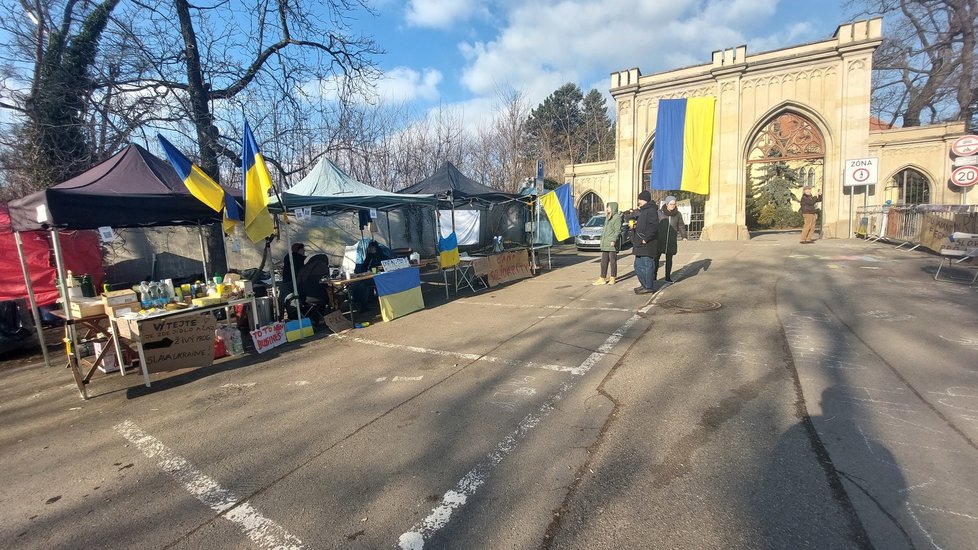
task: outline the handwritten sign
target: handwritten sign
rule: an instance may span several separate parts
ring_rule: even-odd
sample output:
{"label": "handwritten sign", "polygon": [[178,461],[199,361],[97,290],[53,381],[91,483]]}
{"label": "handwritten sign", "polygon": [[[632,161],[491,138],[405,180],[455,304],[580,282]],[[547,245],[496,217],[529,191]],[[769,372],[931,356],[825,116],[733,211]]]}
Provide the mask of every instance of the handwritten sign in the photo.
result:
{"label": "handwritten sign", "polygon": [[923,246],[935,252],[939,252],[942,249],[950,248],[952,244],[949,237],[954,231],[954,221],[932,213],[926,213],[921,224],[921,242]]}
{"label": "handwritten sign", "polygon": [[203,314],[157,319],[129,319],[119,326],[121,336],[128,338],[138,338],[142,343],[148,371],[154,372],[187,368],[209,366],[213,363],[216,320],[211,314]]}
{"label": "handwritten sign", "polygon": [[525,250],[518,250],[499,254],[495,254],[489,257],[489,264],[488,283],[490,288],[506,282],[531,277],[531,275],[528,252]]}
{"label": "handwritten sign", "polygon": [[381,263],[385,272],[397,271],[396,270],[405,268],[410,267],[410,263],[408,258],[395,258],[388,260],[382,260]]}
{"label": "handwritten sign", "polygon": [[257,352],[261,353],[278,346],[286,342],[285,323],[277,322],[272,324],[264,326],[250,332],[255,347]]}

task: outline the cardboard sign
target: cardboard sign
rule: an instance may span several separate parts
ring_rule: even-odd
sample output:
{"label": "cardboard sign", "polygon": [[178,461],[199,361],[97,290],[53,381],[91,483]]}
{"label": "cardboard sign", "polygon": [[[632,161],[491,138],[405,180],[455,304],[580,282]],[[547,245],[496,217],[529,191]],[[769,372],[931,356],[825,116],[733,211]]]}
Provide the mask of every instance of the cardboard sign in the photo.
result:
{"label": "cardboard sign", "polygon": [[142,343],[148,370],[152,372],[209,366],[213,363],[216,321],[212,314],[205,314],[153,319],[129,319],[128,323],[130,330]]}
{"label": "cardboard sign", "polygon": [[330,313],[325,316],[325,323],[334,334],[339,334],[345,332],[354,328],[354,324],[344,316],[342,311],[337,310]]}
{"label": "cardboard sign", "polygon": [[491,287],[510,281],[531,277],[530,266],[528,252],[525,250],[519,250],[500,254],[495,254],[489,257],[489,263],[488,284]]}
{"label": "cardboard sign", "polygon": [[277,322],[257,329],[250,332],[255,347],[257,352],[261,353],[285,343],[286,337],[285,324],[281,322]]}
{"label": "cardboard sign", "polygon": [[405,268],[410,267],[410,261],[406,258],[396,258],[388,260],[382,260],[381,263],[385,272],[389,272],[394,271]]}
{"label": "cardboard sign", "polygon": [[953,245],[949,237],[955,230],[954,221],[933,213],[925,213],[923,219],[921,226],[921,243],[924,247],[938,253],[940,250],[949,248]]}

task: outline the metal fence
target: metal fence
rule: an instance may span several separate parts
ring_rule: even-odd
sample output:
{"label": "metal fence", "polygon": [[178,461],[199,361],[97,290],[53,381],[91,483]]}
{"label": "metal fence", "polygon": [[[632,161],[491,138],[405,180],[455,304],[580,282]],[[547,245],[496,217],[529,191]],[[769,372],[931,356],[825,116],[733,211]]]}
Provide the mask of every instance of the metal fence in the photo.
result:
{"label": "metal fence", "polygon": [[878,206],[857,207],[852,229],[852,233],[871,242],[877,241],[898,243],[898,249],[907,246],[912,250],[920,246],[922,220],[925,214],[933,214],[948,220],[953,220],[956,214],[973,214],[978,212],[978,205],[943,205],[921,204],[916,205]]}
{"label": "metal fence", "polygon": [[693,203],[691,206],[691,215],[687,225],[688,237],[691,240],[698,240],[702,233],[704,225],[704,220],[705,204],[701,203]]}

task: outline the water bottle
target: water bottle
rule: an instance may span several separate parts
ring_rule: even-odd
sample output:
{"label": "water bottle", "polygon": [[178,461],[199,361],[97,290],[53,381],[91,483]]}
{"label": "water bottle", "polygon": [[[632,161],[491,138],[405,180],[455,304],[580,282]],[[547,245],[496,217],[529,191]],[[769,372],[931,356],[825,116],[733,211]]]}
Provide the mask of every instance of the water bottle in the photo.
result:
{"label": "water bottle", "polygon": [[150,309],[154,306],[153,298],[151,294],[150,286],[148,282],[144,281],[141,282],[139,287],[140,295],[140,302],[143,309]]}

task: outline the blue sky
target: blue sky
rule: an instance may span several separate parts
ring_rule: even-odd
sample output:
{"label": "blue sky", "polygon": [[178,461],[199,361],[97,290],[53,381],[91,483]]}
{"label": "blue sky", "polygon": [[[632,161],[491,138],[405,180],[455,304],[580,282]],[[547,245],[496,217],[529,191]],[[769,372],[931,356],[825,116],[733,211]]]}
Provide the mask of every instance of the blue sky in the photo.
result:
{"label": "blue sky", "polygon": [[595,88],[607,95],[611,72],[636,66],[645,74],[709,62],[712,51],[747,43],[749,54],[828,38],[847,18],[839,0],[493,0],[372,0],[380,14],[376,17],[363,16],[357,24],[360,31],[372,36],[385,53],[376,60],[386,75],[378,86],[380,94],[422,110],[438,107],[460,109],[469,125],[488,115],[498,104],[497,89],[521,89],[533,108],[562,84],[573,81],[585,91]]}

